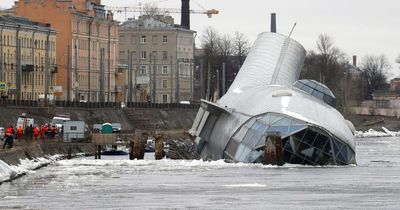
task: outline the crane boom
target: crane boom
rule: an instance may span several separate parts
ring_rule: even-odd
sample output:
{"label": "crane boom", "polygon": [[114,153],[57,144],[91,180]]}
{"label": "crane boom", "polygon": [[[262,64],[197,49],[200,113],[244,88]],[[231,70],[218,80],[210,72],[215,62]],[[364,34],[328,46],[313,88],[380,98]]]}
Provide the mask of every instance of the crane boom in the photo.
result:
{"label": "crane boom", "polygon": [[[131,12],[142,12],[143,10],[144,9],[140,6],[130,6],[124,7],[110,6],[106,6],[105,9],[111,11],[119,13],[126,12],[124,13]],[[197,14],[205,14],[210,18],[214,15],[219,14],[219,10],[214,9],[211,9],[207,10],[190,10],[190,13]],[[181,9],[175,8],[157,8],[157,10],[163,13],[181,13]]]}

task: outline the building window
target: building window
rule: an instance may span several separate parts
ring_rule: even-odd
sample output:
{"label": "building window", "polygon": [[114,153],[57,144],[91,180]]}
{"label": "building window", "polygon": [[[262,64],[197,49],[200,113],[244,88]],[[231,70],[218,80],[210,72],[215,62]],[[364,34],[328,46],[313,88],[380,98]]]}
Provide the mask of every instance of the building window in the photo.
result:
{"label": "building window", "polygon": [[163,66],[162,69],[162,74],[168,74],[168,66]]}
{"label": "building window", "polygon": [[146,43],[146,36],[141,36],[141,43],[144,44]]}
{"label": "building window", "polygon": [[163,44],[164,43],[168,43],[168,38],[165,34],[162,39]]}
{"label": "building window", "polygon": [[164,79],[162,81],[162,88],[168,88],[168,80]]}
{"label": "building window", "polygon": [[167,60],[168,56],[168,55],[167,51],[163,51],[163,60]]}
{"label": "building window", "polygon": [[140,71],[140,75],[147,75],[147,66],[145,65],[141,65]]}
{"label": "building window", "polygon": [[147,55],[146,57],[146,51],[142,51],[141,54],[141,59],[146,59]]}
{"label": "building window", "polygon": [[162,99],[163,103],[167,103],[168,97],[168,95],[162,95]]}

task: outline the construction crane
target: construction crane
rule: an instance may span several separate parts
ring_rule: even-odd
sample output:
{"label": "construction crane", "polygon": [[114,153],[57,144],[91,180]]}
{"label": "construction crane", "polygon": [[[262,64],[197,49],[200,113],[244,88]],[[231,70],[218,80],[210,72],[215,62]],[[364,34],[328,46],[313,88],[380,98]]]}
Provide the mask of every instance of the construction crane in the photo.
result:
{"label": "construction crane", "polygon": [[[125,13],[125,21],[126,19],[126,14],[129,12],[137,12],[142,13],[144,10],[143,5],[139,4],[138,6],[128,6],[124,7],[116,6],[106,6],[106,8],[104,9],[109,10],[118,13]],[[211,9],[207,10],[206,9],[200,10],[192,10],[194,9],[190,10],[190,13],[195,14],[205,14],[210,18],[214,15],[219,14],[219,11],[215,9]],[[155,8],[161,13],[181,13],[181,9],[175,8]]]}

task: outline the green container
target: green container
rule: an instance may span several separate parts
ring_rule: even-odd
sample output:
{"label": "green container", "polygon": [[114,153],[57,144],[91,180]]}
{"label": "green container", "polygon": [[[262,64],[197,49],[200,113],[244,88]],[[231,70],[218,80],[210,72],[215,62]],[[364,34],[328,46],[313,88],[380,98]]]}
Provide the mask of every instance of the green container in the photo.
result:
{"label": "green container", "polygon": [[104,123],[102,126],[101,134],[102,133],[112,133],[113,132],[112,125],[109,123]]}

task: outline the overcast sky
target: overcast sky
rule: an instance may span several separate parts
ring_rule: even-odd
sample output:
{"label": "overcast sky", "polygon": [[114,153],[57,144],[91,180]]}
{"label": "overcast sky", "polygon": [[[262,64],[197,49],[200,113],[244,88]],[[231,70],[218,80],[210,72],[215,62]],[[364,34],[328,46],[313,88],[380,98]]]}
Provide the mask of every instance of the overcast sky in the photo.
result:
{"label": "overcast sky", "polygon": [[[346,53],[350,60],[352,55],[357,55],[359,63],[365,55],[375,55],[386,54],[392,66],[392,77],[400,75],[399,67],[395,62],[396,57],[400,54],[400,0],[277,0],[191,0],[191,9],[202,10],[198,4],[207,9],[217,8],[221,13],[209,19],[205,14],[191,14],[191,29],[196,30],[200,37],[205,27],[212,26],[222,34],[227,33],[233,35],[235,31],[243,32],[252,43],[259,33],[270,29],[270,13],[277,12],[277,29],[279,33],[288,35],[293,24],[297,21],[297,25],[291,37],[304,46],[306,50],[316,49],[316,40],[319,34],[327,34],[333,38],[336,46]],[[159,8],[180,8],[181,0],[102,0],[102,3],[108,6],[136,6],[140,3],[157,2]],[[0,0],[0,7],[5,8],[10,7],[14,0]],[[180,23],[180,14],[172,14],[176,23]],[[120,14],[116,17],[123,22],[124,15]],[[139,15],[127,13],[130,17]]]}

